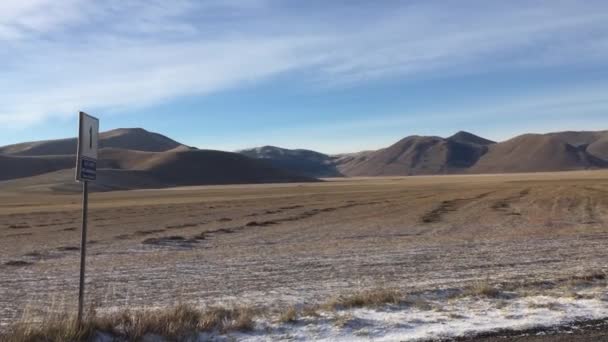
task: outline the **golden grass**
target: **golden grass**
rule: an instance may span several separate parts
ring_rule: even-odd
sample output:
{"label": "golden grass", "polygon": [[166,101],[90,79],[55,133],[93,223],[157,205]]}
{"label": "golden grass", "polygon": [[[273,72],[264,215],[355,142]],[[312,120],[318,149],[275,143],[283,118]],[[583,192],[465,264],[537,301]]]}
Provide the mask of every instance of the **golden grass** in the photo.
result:
{"label": "golden grass", "polygon": [[[170,340],[186,340],[193,337],[200,332],[216,332],[224,334],[235,331],[252,331],[255,326],[254,318],[262,312],[246,306],[238,306],[230,308],[218,307],[211,307],[201,310],[185,304],[181,304],[166,310],[126,310],[116,313],[101,315],[96,314],[95,310],[90,310],[81,326],[77,326],[74,316],[62,315],[49,315],[41,322],[25,321],[11,326],[7,332],[0,336],[0,342],[45,342],[88,341],[98,332],[106,333],[112,336],[130,341],[137,341],[149,334],[161,336]],[[357,292],[335,298],[322,305],[304,306],[299,310],[293,305],[279,313],[277,321],[281,323],[295,323],[299,317],[320,317],[319,310],[332,311],[360,307],[376,307],[389,304],[397,304],[402,302],[403,296],[399,291],[392,289],[376,289]],[[336,323],[341,326],[340,321],[346,323],[347,319],[337,319]]]}
{"label": "golden grass", "polygon": [[305,305],[301,310],[300,314],[304,317],[314,317],[312,318],[320,317],[319,310],[319,306],[317,305]]}
{"label": "golden grass", "polygon": [[321,306],[322,308],[330,310],[335,310],[365,307],[375,307],[390,304],[398,304],[403,300],[403,295],[399,290],[393,289],[387,289],[379,288],[381,289],[365,290],[344,295],[333,298]]}
{"label": "golden grass", "polygon": [[494,286],[489,283],[490,282],[484,281],[478,281],[471,286],[465,289],[462,294],[463,296],[472,297],[477,297],[498,298],[501,296],[502,292]]}
{"label": "golden grass", "polygon": [[255,317],[256,311],[249,307],[243,306],[239,306],[234,308],[229,309],[218,307],[213,307],[202,314],[201,321],[200,330],[205,331],[210,331],[217,330],[223,333],[234,331],[248,331],[253,330],[254,326],[253,318]]}
{"label": "golden grass", "polygon": [[140,310],[136,311],[126,310],[118,313],[99,316],[93,313],[87,315],[82,325],[78,327],[74,316],[56,315],[48,317],[38,324],[24,322],[13,325],[6,333],[0,336],[0,340],[4,342],[46,342],[87,341],[91,339],[96,332],[104,332],[116,337],[130,341],[140,340],[147,334],[159,335],[170,340],[186,340],[195,336],[200,332],[215,332],[225,333],[233,331],[251,331],[254,327],[254,310],[248,307],[242,306],[231,308],[223,308],[215,307],[204,310],[200,310],[185,304],[181,304],[167,310]]}
{"label": "golden grass", "polygon": [[88,319],[78,328],[75,317],[66,315],[55,315],[48,316],[39,323],[27,322],[21,322],[12,326],[4,333],[0,335],[0,341],[7,342],[43,342],[76,341],[88,341],[101,326],[97,320]]}
{"label": "golden grass", "polygon": [[298,311],[295,306],[289,306],[287,309],[282,312],[279,316],[278,321],[282,323],[293,323],[297,321],[298,315]]}

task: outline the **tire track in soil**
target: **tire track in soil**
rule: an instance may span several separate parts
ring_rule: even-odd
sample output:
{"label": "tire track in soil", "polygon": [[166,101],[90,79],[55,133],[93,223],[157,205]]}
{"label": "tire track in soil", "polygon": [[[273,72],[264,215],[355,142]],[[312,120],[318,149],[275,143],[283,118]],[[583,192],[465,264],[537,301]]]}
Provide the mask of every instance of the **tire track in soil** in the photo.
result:
{"label": "tire track in soil", "polygon": [[467,204],[484,198],[493,193],[494,192],[488,192],[469,198],[461,198],[450,200],[445,200],[441,202],[439,206],[423,215],[421,218],[422,223],[427,224],[437,223],[442,221],[444,216],[449,213],[457,211],[461,208]]}
{"label": "tire track in soil", "polygon": [[[218,234],[230,234],[239,232],[250,228],[263,227],[289,222],[295,222],[313,217],[323,213],[327,213],[359,206],[371,205],[381,203],[376,201],[358,203],[350,201],[346,204],[341,206],[312,209],[296,215],[280,218],[262,221],[251,221],[243,225],[230,228],[223,228],[202,232],[185,240],[189,242],[188,247],[195,247],[193,241],[201,241]],[[301,206],[294,206],[292,207],[286,207],[281,209],[295,209]]]}
{"label": "tire track in soil", "polygon": [[521,216],[521,213],[516,211],[512,208],[512,204],[520,201],[531,193],[531,188],[527,188],[522,190],[516,195],[507,197],[494,202],[490,207],[495,211],[502,212],[506,215]]}
{"label": "tire track in soil", "polygon": [[600,217],[602,216],[601,209],[603,209],[602,201],[608,199],[608,191],[592,187],[583,187],[583,189],[587,191],[592,193],[594,195],[587,196],[584,208],[584,213],[585,217],[582,224],[601,224],[605,221]]}

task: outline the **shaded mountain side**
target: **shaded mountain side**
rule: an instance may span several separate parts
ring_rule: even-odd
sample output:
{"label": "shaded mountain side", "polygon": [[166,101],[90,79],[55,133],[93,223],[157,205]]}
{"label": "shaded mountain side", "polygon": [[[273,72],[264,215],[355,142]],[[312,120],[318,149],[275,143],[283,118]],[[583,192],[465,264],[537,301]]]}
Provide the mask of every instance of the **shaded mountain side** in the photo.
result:
{"label": "shaded mountain side", "polygon": [[[133,128],[131,129],[117,129],[106,132],[100,133],[100,148],[116,148],[154,152],[162,152],[186,146],[157,133],[152,133],[140,128]],[[77,138],[64,139],[30,142],[0,147],[0,154],[28,156],[65,155],[72,155],[76,154],[77,146]]]}
{"label": "shaded mountain side", "polygon": [[[67,193],[78,192],[82,190],[82,184],[75,181],[75,170],[72,168],[52,172],[30,177],[16,179],[0,182],[0,191],[27,192],[50,192]],[[89,190],[93,192],[120,190],[151,189],[164,188],[172,185],[166,184],[143,171],[121,170],[99,169],[97,176],[98,181],[89,183]]]}
{"label": "shaded mountain side", "polygon": [[300,182],[315,181],[314,178],[302,176],[275,167],[265,161],[257,160],[236,153],[208,150],[196,150],[179,152],[163,153],[148,159],[134,168],[138,170],[143,170],[167,182],[179,185],[226,184],[264,183],[291,182]]}
{"label": "shaded mountain side", "polygon": [[462,173],[475,164],[488,150],[488,145],[494,144],[493,142],[466,132],[460,132],[449,138],[418,136],[407,137],[389,147],[360,155],[337,159],[337,167],[340,172],[348,176],[382,176],[421,175],[455,173]]}
{"label": "shaded mountain side", "polygon": [[592,156],[596,158],[598,158],[604,161],[608,161],[608,133],[607,136],[599,139],[596,141],[587,146],[587,152]]}
{"label": "shaded mountain side", "polygon": [[[0,154],[0,181],[4,180],[29,177],[67,169],[74,169],[76,162],[74,155],[23,156],[15,155],[4,155]],[[107,148],[99,150],[98,169],[119,169],[123,170],[136,169],[142,164],[148,163],[150,159],[162,157],[162,154],[155,152],[146,152],[130,150]],[[164,153],[169,153],[183,151],[178,148]]]}
{"label": "shaded mountain side", "polygon": [[151,160],[157,158],[162,158],[165,153],[169,154],[181,151],[179,150],[173,150],[165,152],[149,152],[111,148],[104,148],[99,151],[99,159],[100,157],[99,167],[107,169],[119,169],[126,170],[145,169],[145,164]]}
{"label": "shaded mountain side", "polygon": [[0,155],[0,181],[5,180],[25,177],[29,177],[38,175],[59,170],[71,168],[75,166],[75,156],[50,156],[34,157],[20,156]]}
{"label": "shaded mountain side", "polygon": [[102,159],[101,167],[122,170],[145,171],[149,174],[157,177],[164,182],[182,185],[244,183],[276,182],[295,181],[312,181],[313,177],[304,176],[276,167],[264,160],[257,160],[237,153],[209,150],[173,150],[166,152],[147,152],[116,149],[104,149],[99,153]]}
{"label": "shaded mountain side", "polygon": [[[98,181],[91,183],[93,191],[125,190],[151,188],[162,188],[191,185],[234,184],[298,182],[312,182],[317,180],[313,178],[296,175],[284,170],[278,169],[267,163],[249,158],[235,153],[205,150],[197,150],[166,152],[146,152],[110,149],[102,150],[102,155],[114,157],[100,162],[101,167],[116,166],[118,168],[99,168],[98,173]],[[75,191],[82,188],[74,181],[73,162],[70,168],[42,174],[31,177],[21,178],[0,182],[0,189],[19,190]]]}
{"label": "shaded mountain side", "polygon": [[468,144],[472,144],[486,146],[491,145],[497,143],[493,141],[486,139],[465,131],[460,131],[448,138],[448,140],[461,143]]}
{"label": "shaded mountain side", "polygon": [[562,141],[571,145],[576,146],[589,145],[595,142],[604,138],[608,138],[608,131],[564,131],[562,132],[558,132],[543,134],[533,134],[540,136],[548,136],[556,138]]}
{"label": "shaded mountain side", "polygon": [[252,158],[266,160],[275,167],[305,176],[312,177],[337,177],[341,176],[334,163],[333,158],[328,155],[309,150],[299,149],[294,150],[281,148],[273,146],[265,146],[261,147],[237,151],[239,153]]}

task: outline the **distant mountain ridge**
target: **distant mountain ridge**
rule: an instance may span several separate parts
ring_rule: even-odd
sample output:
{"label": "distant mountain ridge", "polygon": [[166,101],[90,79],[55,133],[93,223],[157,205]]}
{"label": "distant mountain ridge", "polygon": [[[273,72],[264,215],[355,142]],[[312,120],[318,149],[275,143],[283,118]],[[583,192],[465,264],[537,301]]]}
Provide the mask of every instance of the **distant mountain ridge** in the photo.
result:
{"label": "distant mountain ridge", "polygon": [[608,140],[608,131],[601,131],[597,132],[564,132],[544,134],[525,134],[489,147],[488,153],[481,158],[468,172],[474,173],[532,172],[549,171],[559,171],[604,168],[608,167],[608,153],[606,149]]}
{"label": "distant mountain ridge", "polygon": [[409,136],[386,148],[369,153],[350,161],[340,163],[336,166],[340,172],[347,176],[381,176],[404,175],[415,175],[461,173],[473,165],[486,153],[493,142],[466,132],[460,132],[448,138],[444,138],[432,136]]}
{"label": "distant mountain ridge", "polygon": [[[237,153],[207,150],[199,150],[182,144],[162,135],[137,128],[133,129],[119,129],[100,133],[100,146],[98,166],[99,181],[91,184],[91,189],[99,191],[150,188],[161,188],[190,185],[297,182],[309,182],[317,179],[287,171],[273,166],[267,162],[247,157]],[[67,191],[73,191],[79,188],[74,179],[75,156],[77,143],[75,138],[14,144],[0,148],[0,189]]]}
{"label": "distant mountain ridge", "polygon": [[[502,142],[495,142],[462,130],[447,138],[435,136],[408,136],[385,148],[348,154],[330,155],[306,149],[289,149],[273,146],[266,146],[238,151],[237,153],[195,149],[159,134],[136,128],[132,129],[119,129],[101,133],[99,169],[100,181],[94,186],[98,190],[157,188],[188,185],[314,181],[321,177],[390,176],[525,172],[560,171],[608,168],[608,131],[571,131],[541,134],[524,134]],[[0,148],[0,189],[48,189],[60,191],[78,189],[73,180],[73,167],[75,163],[76,138],[15,144]]]}
{"label": "distant mountain ridge", "polygon": [[[608,131],[580,132],[569,131],[544,134],[525,134],[503,142],[498,143],[465,131],[461,131],[447,138],[433,136],[408,136],[388,147],[377,150],[331,156],[323,155],[323,168],[333,166],[340,176],[397,176],[420,175],[522,172],[560,171],[608,168]],[[279,167],[280,163],[277,157],[265,157]],[[256,157],[255,154],[249,152],[249,156]]]}

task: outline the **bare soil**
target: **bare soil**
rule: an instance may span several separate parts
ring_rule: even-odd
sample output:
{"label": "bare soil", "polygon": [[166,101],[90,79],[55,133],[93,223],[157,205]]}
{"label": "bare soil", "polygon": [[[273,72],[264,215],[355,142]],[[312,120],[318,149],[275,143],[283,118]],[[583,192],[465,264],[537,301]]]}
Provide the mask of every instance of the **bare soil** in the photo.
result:
{"label": "bare soil", "polygon": [[608,320],[595,320],[589,321],[576,322],[571,324],[549,328],[532,329],[521,331],[506,331],[494,332],[481,335],[447,340],[445,342],[451,341],[456,342],[496,342],[500,341],[529,342],[569,342],[573,341],[580,342],[591,342],[604,341],[608,340]]}
{"label": "bare soil", "polygon": [[[174,305],[177,301],[209,304],[227,302],[260,305],[282,305],[322,301],[336,293],[379,286],[393,287],[409,291],[442,288],[459,288],[479,281],[524,283],[566,278],[603,268],[608,262],[608,210],[608,171],[589,172],[344,179],[320,183],[265,185],[214,186],[93,194],[90,200],[87,300],[102,308]],[[12,193],[0,192],[0,323],[7,324],[32,313],[74,308],[77,295],[79,258],[80,196],[43,193]]]}

